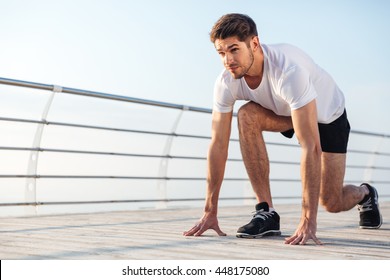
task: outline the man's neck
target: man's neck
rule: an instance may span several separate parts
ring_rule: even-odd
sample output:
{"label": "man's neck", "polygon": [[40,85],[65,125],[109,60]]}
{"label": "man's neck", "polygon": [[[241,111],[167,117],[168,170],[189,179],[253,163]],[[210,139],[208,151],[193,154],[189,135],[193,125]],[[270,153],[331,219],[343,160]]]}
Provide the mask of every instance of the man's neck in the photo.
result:
{"label": "man's neck", "polygon": [[260,84],[262,80],[263,74],[264,62],[264,58],[262,50],[260,49],[261,51],[257,53],[254,54],[254,61],[252,66],[244,77],[245,80],[248,86],[252,89],[256,89]]}

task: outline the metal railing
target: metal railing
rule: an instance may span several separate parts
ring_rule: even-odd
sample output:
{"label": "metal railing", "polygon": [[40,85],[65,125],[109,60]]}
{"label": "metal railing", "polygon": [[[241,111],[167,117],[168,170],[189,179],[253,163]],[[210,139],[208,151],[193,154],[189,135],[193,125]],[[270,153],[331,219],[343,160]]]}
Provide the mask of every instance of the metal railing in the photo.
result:
{"label": "metal railing", "polygon": [[[211,109],[167,103],[104,93],[10,79],[0,78],[0,85],[20,88],[27,88],[42,91],[49,93],[41,112],[39,118],[23,118],[0,115],[0,123],[21,124],[31,126],[36,126],[31,146],[0,145],[0,151],[19,152],[29,153],[28,161],[25,173],[12,173],[7,174],[0,172],[0,193],[3,180],[24,180],[24,201],[10,201],[4,202],[0,197],[0,206],[32,206],[55,205],[94,204],[119,203],[161,203],[199,201],[205,199],[201,197],[167,197],[167,181],[206,181],[205,176],[175,176],[169,175],[169,161],[178,160],[205,162],[207,157],[201,155],[185,154],[175,154],[171,152],[174,140],[179,138],[193,141],[210,139],[209,135],[178,132],[178,127],[183,118],[183,113],[191,112],[201,114],[206,114],[211,118]],[[108,126],[98,123],[90,124],[59,121],[49,117],[54,97],[64,94],[117,102],[135,104],[150,107],[156,107],[168,110],[175,110],[179,113],[174,118],[173,124],[168,131],[162,131],[158,129],[147,130],[117,126]],[[113,199],[83,200],[77,199],[60,201],[42,200],[37,197],[37,182],[44,180],[68,180],[69,185],[74,184],[74,179],[81,180],[93,179],[98,180],[148,180],[157,182],[158,198],[136,199]],[[123,133],[148,137],[163,137],[164,147],[161,153],[140,153],[134,152],[79,149],[72,149],[61,147],[48,147],[43,144],[44,130],[48,127],[69,128],[81,130],[96,131],[103,131],[109,133]],[[39,159],[42,154],[57,154],[90,155],[101,157],[125,158],[159,160],[158,173],[150,176],[121,174],[100,174],[96,175],[84,174],[45,174],[39,172]],[[372,174],[376,171],[389,172],[390,152],[381,149],[383,142],[390,140],[390,135],[352,130],[351,135],[358,137],[367,137],[377,139],[380,144],[375,144],[373,149],[348,149],[349,154],[363,155],[365,159],[361,164],[347,164],[347,170],[359,170],[364,178],[350,179],[346,182],[357,183],[362,180],[375,184],[388,185],[390,181],[388,177],[384,176],[377,178]],[[297,151],[298,144],[267,140],[267,145],[277,148],[284,148]],[[294,160],[275,159],[271,158],[270,163],[276,166],[299,166],[299,157]],[[300,183],[299,177],[291,178],[273,176],[271,182]],[[220,200],[238,200],[253,199],[253,195],[249,193],[245,196],[222,196]],[[224,181],[241,182],[248,185],[248,180],[246,176],[229,177],[228,173]],[[231,163],[243,161],[239,155],[228,159]],[[276,198],[296,198],[296,195],[280,195]],[[238,137],[233,136],[230,141],[234,143],[239,142]],[[378,157],[382,158],[383,165],[377,164]],[[3,158],[0,162],[7,165],[7,159]],[[158,116],[156,116],[156,126],[158,126]]]}

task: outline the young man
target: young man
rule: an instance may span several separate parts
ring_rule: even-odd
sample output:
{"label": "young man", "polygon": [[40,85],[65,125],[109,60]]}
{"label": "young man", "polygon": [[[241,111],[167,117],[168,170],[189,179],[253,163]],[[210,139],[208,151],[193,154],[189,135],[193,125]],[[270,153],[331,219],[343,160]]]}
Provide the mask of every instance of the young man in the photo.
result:
{"label": "young man", "polygon": [[343,185],[345,170],[347,144],[350,129],[345,109],[344,96],[330,75],[313,62],[311,58],[302,51],[291,45],[270,45],[260,44],[255,23],[250,17],[240,14],[226,14],[218,20],[210,33],[210,37],[226,69],[217,79],[214,91],[214,103],[212,119],[212,138],[208,154],[207,192],[203,216],[195,226],[182,234],[186,236],[198,236],[209,229],[213,229],[220,235],[226,235],[218,226],[217,212],[219,193],[223,179],[230,135],[233,106],[236,100],[250,100],[238,111],[238,120],[240,145],[244,163],[257,200],[256,211],[250,223],[239,228],[236,237],[252,238],[280,234],[279,216],[273,207],[270,190],[269,173],[269,163],[265,143],[262,135],[263,131],[281,132],[285,136],[291,138],[295,132],[301,147],[302,213],[300,222],[293,235],[285,239],[286,244],[306,244],[311,238],[317,245],[322,243],[316,236],[318,203],[320,201],[327,211],[334,213],[351,209],[357,204],[360,212],[360,228],[379,228],[382,222],[379,210],[377,190],[365,182],[362,186]]}

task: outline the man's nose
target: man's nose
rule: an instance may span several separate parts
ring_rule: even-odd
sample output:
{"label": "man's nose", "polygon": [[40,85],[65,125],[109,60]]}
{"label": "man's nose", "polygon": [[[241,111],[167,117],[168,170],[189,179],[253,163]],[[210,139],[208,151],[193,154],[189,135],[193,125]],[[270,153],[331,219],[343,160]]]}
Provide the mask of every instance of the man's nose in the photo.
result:
{"label": "man's nose", "polygon": [[224,63],[225,65],[229,65],[231,63],[232,59],[232,55],[231,55],[227,53],[226,53],[224,57]]}

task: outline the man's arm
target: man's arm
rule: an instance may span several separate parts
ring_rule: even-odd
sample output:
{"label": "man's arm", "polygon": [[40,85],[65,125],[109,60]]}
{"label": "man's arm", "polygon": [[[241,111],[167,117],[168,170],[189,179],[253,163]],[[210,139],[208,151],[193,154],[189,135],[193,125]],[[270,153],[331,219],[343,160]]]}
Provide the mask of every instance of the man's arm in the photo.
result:
{"label": "man's arm", "polygon": [[294,245],[299,244],[304,245],[309,239],[313,239],[316,244],[323,244],[316,238],[318,204],[320,191],[321,175],[321,149],[317,118],[317,109],[315,99],[308,104],[301,108],[292,111],[292,118],[294,129],[295,131],[302,150],[301,157],[301,176],[303,192],[302,203],[302,213],[300,223],[293,236],[286,238],[286,243]]}
{"label": "man's arm", "polygon": [[219,193],[223,180],[226,162],[228,154],[228,150],[231,128],[232,112],[226,113],[213,112],[212,119],[212,138],[208,153],[207,190],[205,204],[204,214],[197,224],[189,230],[182,234],[186,236],[193,236],[191,235],[199,236],[209,229],[213,229],[220,235],[227,235],[221,231],[219,227],[217,217]]}

